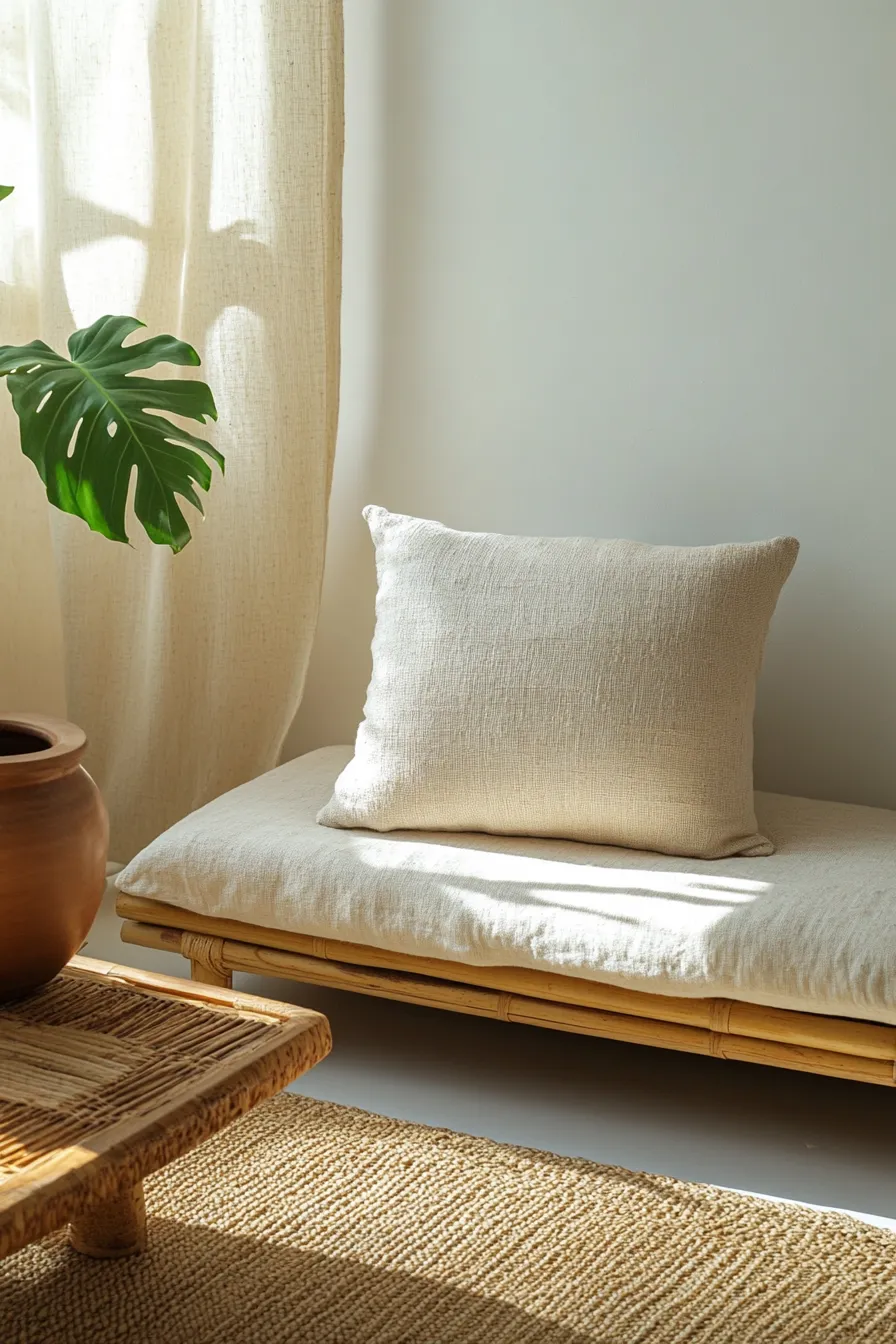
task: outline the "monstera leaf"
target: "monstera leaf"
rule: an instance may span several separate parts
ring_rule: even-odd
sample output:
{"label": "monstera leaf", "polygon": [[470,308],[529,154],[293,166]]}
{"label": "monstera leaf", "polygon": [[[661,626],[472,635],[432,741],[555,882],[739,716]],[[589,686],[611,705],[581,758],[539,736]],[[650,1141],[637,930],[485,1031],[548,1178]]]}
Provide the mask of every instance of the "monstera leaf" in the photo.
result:
{"label": "monstera leaf", "polygon": [[151,368],[160,363],[199,366],[200,358],[191,346],[166,334],[123,346],[124,339],[144,324],[130,316],[104,316],[91,326],[70,336],[67,359],[39,340],[23,346],[0,346],[0,377],[5,376],[20,423],[22,451],[34,462],[53,505],[86,521],[91,528],[112,539],[126,543],[125,512],[131,476],[136,472],[134,510],[152,541],[180,551],[190,539],[190,529],[178,503],[178,496],[203,511],[195,486],[208,491],[212,473],[205,456],[224,468],[224,458],[210,443],[167,419],[165,412],[201,422],[218,419],[212,392],[203,381],[134,377],[132,371]]}

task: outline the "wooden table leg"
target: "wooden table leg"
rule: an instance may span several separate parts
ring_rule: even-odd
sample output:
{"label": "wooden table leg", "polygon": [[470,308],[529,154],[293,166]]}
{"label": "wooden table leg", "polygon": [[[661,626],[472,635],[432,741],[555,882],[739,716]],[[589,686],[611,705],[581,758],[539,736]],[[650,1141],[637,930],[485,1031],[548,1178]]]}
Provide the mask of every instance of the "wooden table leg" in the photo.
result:
{"label": "wooden table leg", "polygon": [[145,1249],[146,1239],[145,1209],[142,1183],[138,1183],[112,1200],[94,1206],[84,1212],[70,1227],[70,1243],[77,1252],[96,1258],[120,1258],[135,1254]]}

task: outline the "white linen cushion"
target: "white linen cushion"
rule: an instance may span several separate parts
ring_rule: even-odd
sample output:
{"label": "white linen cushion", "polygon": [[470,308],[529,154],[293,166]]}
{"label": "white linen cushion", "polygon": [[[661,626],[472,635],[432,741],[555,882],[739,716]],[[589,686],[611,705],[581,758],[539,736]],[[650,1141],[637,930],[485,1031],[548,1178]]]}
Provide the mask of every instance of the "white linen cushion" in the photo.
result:
{"label": "white linen cushion", "polygon": [[753,805],[753,717],[756,685],[768,624],[799,547],[791,537],[756,543],[697,547],[657,546],[619,540],[520,537],[454,531],[436,523],[369,507],[364,511],[376,545],[378,589],[371,683],[354,755],[318,818],[322,825],[390,830],[408,828],[560,837],[710,858],[739,853],[769,853],[772,846],[758,831]]}
{"label": "white linen cushion", "polygon": [[313,752],[224,795],[171,828],[137,856],[117,878],[119,889],[209,915],[406,953],[483,965],[530,967],[667,995],[728,997],[772,1006],[896,1023],[896,812],[758,793],[759,821],[778,847],[771,857],[703,861],[557,840],[500,837],[481,834],[378,833],[322,828],[314,818],[352,752],[341,746]]}

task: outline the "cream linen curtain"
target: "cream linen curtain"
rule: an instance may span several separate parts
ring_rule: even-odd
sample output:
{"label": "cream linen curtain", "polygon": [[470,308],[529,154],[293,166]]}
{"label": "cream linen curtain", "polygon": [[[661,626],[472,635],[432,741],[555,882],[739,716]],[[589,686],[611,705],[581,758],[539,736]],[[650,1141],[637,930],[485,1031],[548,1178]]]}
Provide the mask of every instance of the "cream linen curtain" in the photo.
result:
{"label": "cream linen curtain", "polygon": [[[318,607],[337,408],[342,134],[342,6],[332,0],[5,0],[0,30],[0,181],[16,182],[17,193],[0,208],[0,342],[40,336],[54,344],[105,312],[135,313],[154,331],[170,331],[197,346],[221,416],[211,435],[228,460],[226,477],[215,481],[190,545],[179,557],[152,545],[132,526],[133,548],[115,545],[48,509],[18,452],[14,420],[5,405],[0,420],[0,644],[0,702],[50,711],[62,708],[63,673],[68,715],[88,729],[89,763],[111,808],[113,857],[126,859],[153,835],[202,802],[275,764],[301,694]],[[50,528],[59,602],[52,584]]]}

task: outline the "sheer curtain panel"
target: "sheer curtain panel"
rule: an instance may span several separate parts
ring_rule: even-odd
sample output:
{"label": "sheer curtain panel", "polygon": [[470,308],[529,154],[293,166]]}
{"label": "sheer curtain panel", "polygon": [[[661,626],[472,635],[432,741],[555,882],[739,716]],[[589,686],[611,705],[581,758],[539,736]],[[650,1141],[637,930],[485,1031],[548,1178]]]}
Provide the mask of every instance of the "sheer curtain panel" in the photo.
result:
{"label": "sheer curtain panel", "polygon": [[334,0],[4,0],[0,27],[0,181],[15,182],[17,191],[0,209],[0,341],[42,338],[55,345],[104,313],[134,313],[154,332],[169,331],[197,347],[220,414],[209,435],[227,458],[226,477],[217,476],[188,548],[176,557],[131,528],[132,547],[112,544],[69,517],[49,514],[32,468],[19,455],[15,419],[4,404],[0,418],[0,596],[3,615],[0,700],[13,708],[62,710],[86,729],[92,742],[88,764],[103,790],[112,818],[112,855],[123,860],[159,831],[206,800],[274,765],[300,698],[318,609],[337,410],[343,123],[341,5]]}

